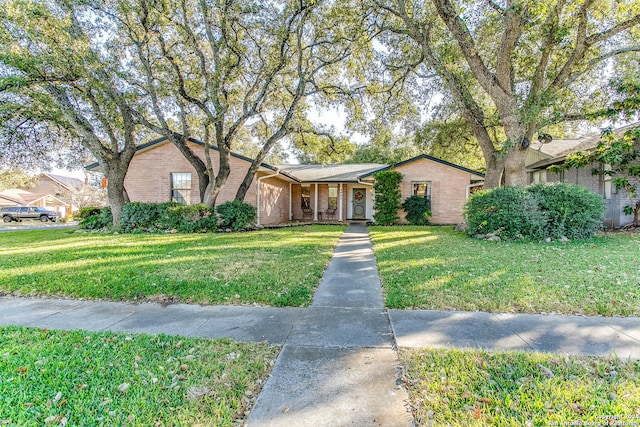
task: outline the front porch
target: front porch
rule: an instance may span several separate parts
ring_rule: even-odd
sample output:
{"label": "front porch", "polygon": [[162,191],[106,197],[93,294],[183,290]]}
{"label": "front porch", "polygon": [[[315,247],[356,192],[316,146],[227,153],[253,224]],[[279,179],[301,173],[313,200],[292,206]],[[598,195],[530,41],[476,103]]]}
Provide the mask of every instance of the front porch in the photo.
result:
{"label": "front porch", "polygon": [[290,221],[299,222],[342,223],[346,221],[372,221],[373,215],[373,182],[344,183],[346,182],[330,183],[309,183],[291,184],[290,199]]}

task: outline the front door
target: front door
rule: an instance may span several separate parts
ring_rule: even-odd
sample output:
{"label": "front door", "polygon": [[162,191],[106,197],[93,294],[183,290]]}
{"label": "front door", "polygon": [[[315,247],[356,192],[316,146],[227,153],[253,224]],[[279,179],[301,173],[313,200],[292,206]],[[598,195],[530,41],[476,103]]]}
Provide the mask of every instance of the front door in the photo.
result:
{"label": "front door", "polygon": [[352,203],[353,207],[352,217],[355,219],[366,219],[366,189],[362,188],[354,188],[353,191]]}

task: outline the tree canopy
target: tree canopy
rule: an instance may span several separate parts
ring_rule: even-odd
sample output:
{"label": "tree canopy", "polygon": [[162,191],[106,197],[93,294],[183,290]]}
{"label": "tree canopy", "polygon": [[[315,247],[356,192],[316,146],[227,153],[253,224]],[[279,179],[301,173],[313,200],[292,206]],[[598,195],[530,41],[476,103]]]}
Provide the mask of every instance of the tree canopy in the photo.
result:
{"label": "tree canopy", "polygon": [[[525,148],[542,132],[548,133],[564,124],[595,117],[592,112],[605,110],[616,93],[607,81],[638,72],[640,45],[640,4],[633,0],[493,0],[479,3],[471,0],[289,0],[285,1],[115,0],[5,0],[0,7],[0,117],[4,163],[49,162],[60,147],[84,155],[79,146],[89,151],[101,164],[109,181],[109,198],[116,220],[127,197],[122,183],[137,144],[161,134],[176,145],[198,173],[202,201],[212,205],[229,175],[231,150],[250,153],[254,161],[235,197],[242,200],[260,164],[275,150],[288,144],[303,161],[319,162],[396,160],[423,152],[475,169],[481,169],[480,152],[486,166],[486,187],[525,184]],[[373,136],[371,145],[358,147],[335,129],[312,123],[310,111],[341,106],[346,112],[346,127]],[[203,152],[195,152],[187,142],[191,137],[204,141]],[[446,114],[434,114],[428,108],[435,104],[445,105]],[[211,156],[218,155],[220,167],[215,170]]]}
{"label": "tree canopy", "polygon": [[[586,119],[589,112],[601,108],[609,95],[606,85],[611,74],[630,69],[627,61],[637,61],[640,44],[639,36],[640,6],[637,1],[588,0],[568,2],[564,0],[514,0],[479,2],[467,0],[372,0],[372,6],[379,14],[378,26],[383,33],[380,40],[386,48],[386,61],[398,75],[407,74],[410,70],[423,75],[431,70],[460,110],[461,115],[471,128],[483,153],[487,168],[486,187],[499,185],[502,174],[507,185],[522,185],[526,183],[524,163],[527,145],[546,127],[569,121]],[[497,125],[500,131],[491,132]]]}
{"label": "tree canopy", "polygon": [[[3,129],[9,131],[9,139],[18,137],[24,144],[23,148],[28,151],[32,143],[41,144],[43,136],[54,135],[52,143],[57,139],[78,142],[97,158],[109,182],[108,195],[114,221],[117,225],[121,209],[128,199],[124,187],[124,178],[130,161],[141,138],[133,111],[140,99],[135,89],[125,83],[121,76],[127,73],[116,49],[95,42],[104,34],[94,16],[82,14],[87,10],[71,2],[59,1],[46,2],[11,0],[0,4],[0,65],[2,72],[0,80],[0,93],[2,97]],[[92,26],[83,25],[83,19],[91,22]]]}

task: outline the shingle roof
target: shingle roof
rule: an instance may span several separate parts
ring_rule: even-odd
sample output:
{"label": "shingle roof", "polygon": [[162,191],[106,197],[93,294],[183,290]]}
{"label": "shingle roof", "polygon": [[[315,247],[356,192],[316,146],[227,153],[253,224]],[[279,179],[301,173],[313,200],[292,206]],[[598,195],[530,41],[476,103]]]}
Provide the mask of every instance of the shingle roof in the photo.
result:
{"label": "shingle roof", "polygon": [[[571,141],[572,143],[564,146],[562,150],[558,150],[553,158],[541,160],[532,164],[527,167],[528,171],[540,169],[545,169],[549,166],[563,163],[566,157],[571,154],[583,151],[594,149],[598,144],[601,139],[601,135],[597,134],[573,140],[558,140],[559,142],[566,141]],[[640,122],[635,122],[613,130],[616,134],[621,135],[629,129],[636,126],[640,125]]]}
{"label": "shingle roof", "polygon": [[299,179],[300,181],[313,182],[357,182],[360,177],[371,173],[386,167],[388,165],[380,164],[370,164],[335,164],[325,165],[311,164],[294,164],[276,165],[276,167]]}
{"label": "shingle roof", "polygon": [[79,188],[83,185],[83,181],[79,179],[71,177],[54,174],[48,173],[42,174],[49,177],[63,185],[67,187]]}
{"label": "shingle roof", "polygon": [[531,143],[530,149],[537,150],[552,157],[556,157],[560,155],[565,151],[570,150],[579,145],[584,141],[584,138],[578,138],[574,139],[555,139],[548,143],[544,144],[537,142]]}

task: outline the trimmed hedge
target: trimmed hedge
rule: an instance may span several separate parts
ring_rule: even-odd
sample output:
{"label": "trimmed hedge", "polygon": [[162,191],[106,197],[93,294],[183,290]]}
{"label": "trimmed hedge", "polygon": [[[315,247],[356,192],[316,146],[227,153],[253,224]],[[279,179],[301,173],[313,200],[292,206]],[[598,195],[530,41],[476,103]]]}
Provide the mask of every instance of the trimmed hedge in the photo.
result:
{"label": "trimmed hedge", "polygon": [[429,199],[423,196],[414,195],[405,199],[401,207],[407,212],[406,218],[408,222],[414,225],[428,225],[432,213],[430,208],[431,204]]}
{"label": "trimmed hedge", "polygon": [[229,228],[236,230],[248,228],[254,225],[257,217],[256,208],[253,206],[243,201],[236,200],[232,201],[226,202],[217,207],[216,210],[220,218],[220,228]]}
{"label": "trimmed hedge", "polygon": [[159,217],[157,221],[158,228],[165,230],[176,230],[182,232],[190,232],[213,231],[217,230],[217,225],[218,219],[213,210],[208,206],[203,204],[185,205],[175,203],[164,206],[160,205],[163,209],[159,210]]}
{"label": "trimmed hedge", "polygon": [[175,202],[153,203],[132,202],[124,205],[120,221],[120,230],[125,233],[138,232],[148,232],[174,230],[181,232],[203,232],[216,230],[217,218],[213,209],[203,204],[183,205]]}
{"label": "trimmed hedge", "polygon": [[469,235],[488,234],[494,233],[505,240],[527,239],[536,240],[566,237],[570,239],[587,238],[593,236],[595,232],[601,228],[604,215],[604,204],[600,196],[582,187],[563,183],[539,184],[524,188],[518,187],[498,188],[479,192],[470,197],[463,209]]}

